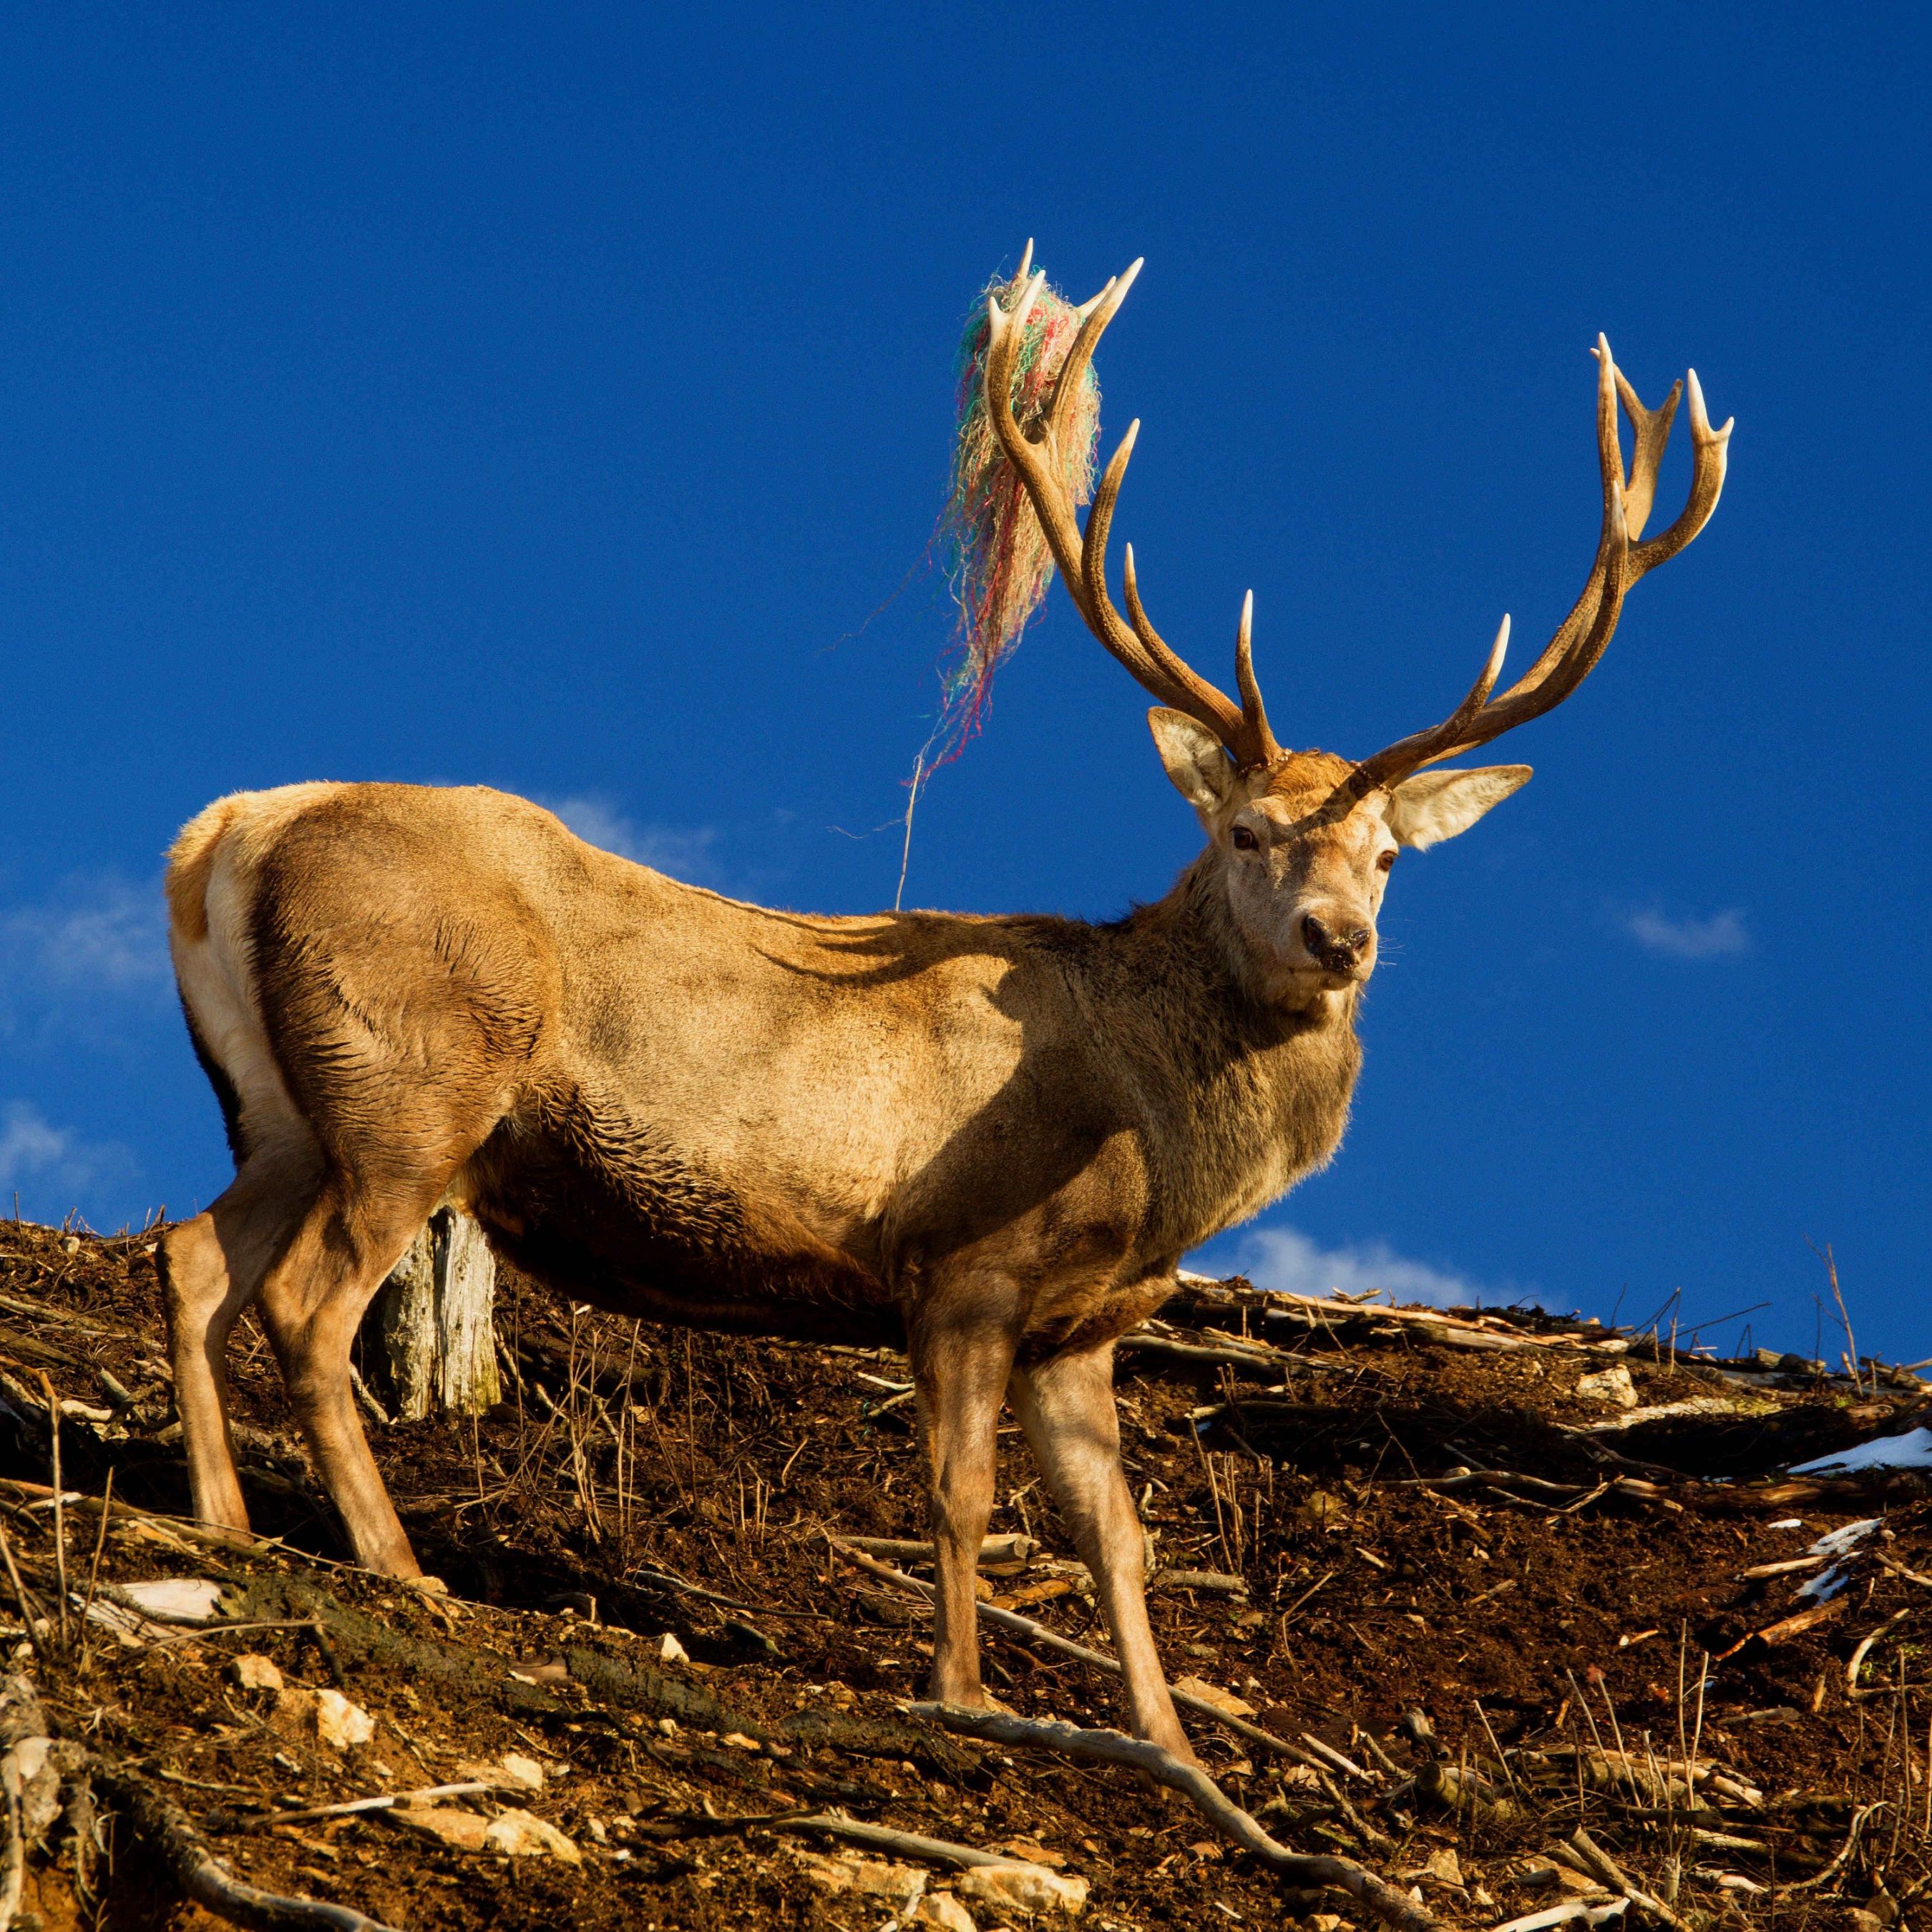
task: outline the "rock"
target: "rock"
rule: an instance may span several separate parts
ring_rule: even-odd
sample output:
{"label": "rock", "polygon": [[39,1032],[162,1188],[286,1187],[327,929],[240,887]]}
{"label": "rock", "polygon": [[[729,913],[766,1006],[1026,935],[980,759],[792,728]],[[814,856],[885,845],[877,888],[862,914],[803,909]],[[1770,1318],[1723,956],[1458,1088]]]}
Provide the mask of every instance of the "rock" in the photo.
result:
{"label": "rock", "polygon": [[1466,1885],[1456,1851],[1446,1846],[1433,1851],[1422,1864],[1400,1870],[1396,1876],[1405,1883],[1422,1879],[1462,1890]]}
{"label": "rock", "polygon": [[582,1864],[582,1855],[572,1840],[555,1827],[525,1810],[513,1808],[504,1811],[487,1826],[482,1847],[484,1851],[511,1856],[550,1856],[574,1867]]}
{"label": "rock", "polygon": [[367,1712],[332,1688],[317,1691],[284,1683],[277,1692],[270,1720],[272,1727],[285,1736],[307,1742],[317,1742],[340,1752],[372,1741],[375,1731],[374,1720]]}
{"label": "rock", "polygon": [[687,1652],[677,1637],[671,1633],[664,1633],[660,1637],[658,1647],[659,1660],[664,1664],[688,1663],[690,1660]]}
{"label": "rock", "polygon": [[204,1622],[214,1618],[223,1586],[211,1579],[176,1578],[139,1582],[120,1586],[120,1594],[143,1612],[155,1617],[189,1622]]}
{"label": "rock", "polygon": [[372,1742],[375,1734],[375,1722],[368,1712],[334,1689],[327,1688],[316,1693],[316,1732],[320,1742],[331,1748],[344,1752],[354,1746]]}
{"label": "rock", "polygon": [[801,1876],[820,1890],[835,1895],[844,1894],[852,1888],[852,1874],[850,1862],[809,1852],[794,1850],[792,1858]]}
{"label": "rock", "polygon": [[1628,1366],[1620,1362],[1610,1368],[1582,1376],[1576,1385],[1576,1394],[1582,1397],[1608,1402],[1619,1408],[1628,1409],[1637,1407],[1640,1400]]}
{"label": "rock", "polygon": [[434,1840],[452,1849],[476,1854],[484,1850],[488,1822],[478,1814],[454,1808],[393,1808],[385,1815],[398,1826]]}
{"label": "rock", "polygon": [[928,1875],[921,1868],[868,1858],[854,1853],[826,1856],[795,1849],[793,1855],[802,1876],[820,1890],[836,1896],[852,1895],[878,1899],[890,1906],[896,1913],[904,1915],[922,1899]]}
{"label": "rock", "polygon": [[923,1896],[928,1876],[923,1868],[860,1857],[853,1862],[855,1868],[850,1889],[854,1894],[878,1899],[900,1914],[908,1911]]}
{"label": "rock", "polygon": [[270,1658],[256,1653],[244,1653],[231,1660],[228,1672],[232,1682],[242,1690],[256,1692],[280,1692],[285,1687],[285,1681],[278,1667]]}
{"label": "rock", "polygon": [[1086,1880],[1029,1864],[1016,1864],[971,1867],[956,1881],[960,1897],[970,1903],[984,1905],[996,1912],[1016,1912],[1031,1916],[1055,1912],[1077,1916],[1086,1906],[1089,1888]]}
{"label": "rock", "polygon": [[512,1752],[504,1754],[499,1762],[502,1780],[514,1787],[534,1791],[543,1790],[545,1781],[544,1771],[537,1762],[526,1756]]}
{"label": "rock", "polygon": [[934,1932],[978,1932],[975,1921],[956,1897],[949,1892],[928,1893],[920,1899],[914,1912],[912,1922],[916,1925],[934,1928]]}
{"label": "rock", "polygon": [[1172,1689],[1193,1696],[1226,1715],[1244,1718],[1253,1716],[1256,1707],[1232,1693],[1192,1676],[1174,1681]]}

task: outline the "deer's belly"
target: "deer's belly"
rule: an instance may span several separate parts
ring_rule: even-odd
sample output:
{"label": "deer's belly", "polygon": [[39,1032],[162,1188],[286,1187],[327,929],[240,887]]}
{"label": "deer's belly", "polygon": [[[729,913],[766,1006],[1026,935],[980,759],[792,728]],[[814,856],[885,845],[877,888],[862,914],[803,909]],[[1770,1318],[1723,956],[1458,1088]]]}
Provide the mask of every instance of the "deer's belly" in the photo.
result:
{"label": "deer's belly", "polygon": [[520,1267],[560,1294],[624,1315],[685,1326],[795,1339],[903,1346],[904,1328],[899,1307],[876,1275],[848,1252],[820,1238],[781,1205],[736,1190],[641,1128],[588,1140],[567,1121],[542,1130],[508,1123],[470,1164],[462,1192],[495,1245]]}

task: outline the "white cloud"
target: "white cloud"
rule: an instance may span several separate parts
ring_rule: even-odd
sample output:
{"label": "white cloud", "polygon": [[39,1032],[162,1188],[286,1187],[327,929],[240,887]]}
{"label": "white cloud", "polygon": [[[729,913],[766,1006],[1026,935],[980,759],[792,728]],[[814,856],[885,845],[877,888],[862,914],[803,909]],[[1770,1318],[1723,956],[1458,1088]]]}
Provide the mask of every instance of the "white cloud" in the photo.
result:
{"label": "white cloud", "polygon": [[163,894],[158,880],[139,886],[116,875],[72,880],[44,903],[0,912],[0,962],[16,982],[23,978],[46,986],[124,991],[165,985],[170,976]]}
{"label": "white cloud", "polygon": [[1400,1304],[1418,1303],[1438,1307],[1490,1304],[1519,1298],[1498,1294],[1457,1274],[1400,1255],[1380,1240],[1327,1250],[1297,1229],[1268,1227],[1250,1231],[1220,1262],[1265,1289],[1318,1296],[1384,1292]]}
{"label": "white cloud", "polygon": [[580,838],[597,847],[690,883],[710,884],[716,875],[710,851],[718,835],[712,827],[682,828],[638,824],[605,798],[593,794],[540,800]]}
{"label": "white cloud", "polygon": [[1704,916],[1672,920],[1654,908],[1633,912],[1624,922],[1627,930],[1645,950],[1666,957],[1698,962],[1749,952],[1751,943],[1742,911],[1732,908]]}
{"label": "white cloud", "polygon": [[112,1144],[90,1144],[71,1131],[56,1127],[31,1103],[17,1101],[0,1104],[0,1184],[10,1213],[14,1194],[22,1196],[22,1211],[57,1220],[82,1202],[81,1197],[98,1186],[125,1180],[134,1166],[126,1149]]}

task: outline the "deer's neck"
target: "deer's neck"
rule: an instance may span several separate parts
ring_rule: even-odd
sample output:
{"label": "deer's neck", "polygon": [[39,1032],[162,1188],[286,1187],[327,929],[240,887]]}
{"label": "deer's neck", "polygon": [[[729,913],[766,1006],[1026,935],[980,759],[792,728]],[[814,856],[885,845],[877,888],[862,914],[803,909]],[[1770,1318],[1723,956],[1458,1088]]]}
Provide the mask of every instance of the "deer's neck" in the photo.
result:
{"label": "deer's neck", "polygon": [[1354,1030],[1357,991],[1318,994],[1307,1008],[1288,1011],[1258,998],[1258,974],[1231,916],[1211,852],[1192,865],[1162,900],[1138,909],[1114,930],[1120,942],[1112,995],[1133,1011],[1114,1014],[1115,1040],[1132,1041],[1129,1056],[1148,1117],[1148,1148],[1161,1234],[1184,1250],[1249,1217],[1330,1159],[1342,1136],[1361,1054]]}

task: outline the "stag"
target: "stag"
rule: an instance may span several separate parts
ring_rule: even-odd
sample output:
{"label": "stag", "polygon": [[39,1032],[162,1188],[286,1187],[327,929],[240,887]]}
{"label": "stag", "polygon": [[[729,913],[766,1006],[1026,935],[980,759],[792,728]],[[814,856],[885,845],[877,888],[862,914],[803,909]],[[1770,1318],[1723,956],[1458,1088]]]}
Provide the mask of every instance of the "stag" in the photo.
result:
{"label": "stag", "polygon": [[[1184,662],[1149,621],[1126,551],[1122,617],[1108,585],[1107,541],[1137,423],[1108,464],[1082,532],[1058,454],[1076,381],[1138,271],[1138,262],[1088,304],[1053,401],[1024,424],[1012,404],[1016,356],[1041,278],[988,309],[988,406],[1080,616],[1156,704],[1148,719],[1167,776],[1198,813],[1208,843],[1165,897],[1112,923],[916,912],[834,919],[766,910],[682,884],[584,843],[538,806],[487,789],[317,782],[224,798],[184,828],[167,872],[172,956],[194,1045],[222,1105],[237,1166],[232,1186],[159,1245],[195,1514],[213,1525],[247,1527],[227,1424],[224,1354],[237,1316],[256,1304],[315,1462],[361,1564],[401,1577],[420,1574],[351,1400],[350,1344],[373,1293],[440,1203],[471,1212],[500,1250],[556,1292],[631,1318],[754,1335],[890,1342],[910,1355],[937,1558],[932,1695],[982,1702],[973,1583],[994,1493],[996,1420],[1009,1400],[1102,1600],[1136,1733],[1186,1754],[1144,1610],[1140,1525],[1120,1461],[1112,1381],[1115,1342],[1172,1294],[1183,1253],[1254,1214],[1330,1156],[1342,1135],[1359,1065],[1356,1011],[1376,959],[1378,913],[1396,854],[1455,836],[1528,779],[1526,766],[1440,769],[1569,698],[1604,654],[1631,584],[1694,538],[1718,501],[1730,426],[1712,429],[1694,373],[1687,377],[1694,460],[1687,507],[1661,535],[1642,536],[1682,384],[1646,410],[1598,338],[1595,423],[1604,507],[1584,591],[1530,669],[1498,694],[1508,620],[1469,693],[1443,721],[1358,761],[1276,742],[1253,673],[1250,597],[1235,640],[1236,702]],[[1628,474],[1619,448],[1618,399],[1634,431]]]}

